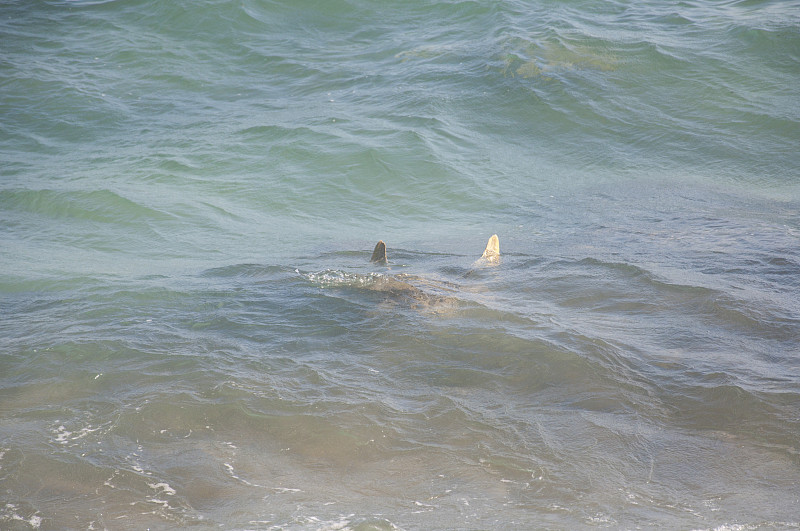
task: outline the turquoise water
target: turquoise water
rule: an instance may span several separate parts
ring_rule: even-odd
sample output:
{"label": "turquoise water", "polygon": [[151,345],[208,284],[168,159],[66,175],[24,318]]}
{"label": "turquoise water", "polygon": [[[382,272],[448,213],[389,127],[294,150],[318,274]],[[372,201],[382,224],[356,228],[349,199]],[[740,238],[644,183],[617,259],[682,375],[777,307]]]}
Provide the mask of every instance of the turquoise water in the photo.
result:
{"label": "turquoise water", "polygon": [[[800,1],[367,1],[36,1],[2,2],[0,21],[0,529],[524,529],[547,528],[798,529],[800,521]],[[501,263],[475,262],[493,233],[500,237]],[[388,265],[368,262],[379,238],[388,245]]]}

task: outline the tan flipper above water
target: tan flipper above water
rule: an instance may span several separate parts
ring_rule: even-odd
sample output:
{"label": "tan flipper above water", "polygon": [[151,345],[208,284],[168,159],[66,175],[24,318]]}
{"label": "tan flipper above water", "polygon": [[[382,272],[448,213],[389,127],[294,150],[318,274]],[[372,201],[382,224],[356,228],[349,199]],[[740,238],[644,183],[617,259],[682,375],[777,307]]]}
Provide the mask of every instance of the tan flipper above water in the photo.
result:
{"label": "tan flipper above water", "polygon": [[481,258],[485,259],[490,262],[495,262],[499,261],[500,256],[499,243],[499,237],[495,234],[490,237]]}
{"label": "tan flipper above water", "polygon": [[388,260],[385,243],[382,240],[377,243],[375,247],[370,261],[380,263],[386,263]]}

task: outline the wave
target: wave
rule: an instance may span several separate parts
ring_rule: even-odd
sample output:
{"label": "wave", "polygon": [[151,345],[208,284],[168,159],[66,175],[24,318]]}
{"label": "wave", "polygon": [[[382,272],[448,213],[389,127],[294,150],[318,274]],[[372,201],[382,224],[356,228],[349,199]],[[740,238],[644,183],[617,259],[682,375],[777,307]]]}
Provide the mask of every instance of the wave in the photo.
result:
{"label": "wave", "polygon": [[77,191],[61,191],[49,189],[40,190],[20,189],[0,189],[0,208],[9,211],[40,215],[56,219],[75,219],[109,223],[138,224],[145,222],[165,222],[175,218],[170,214],[141,204],[109,190]]}

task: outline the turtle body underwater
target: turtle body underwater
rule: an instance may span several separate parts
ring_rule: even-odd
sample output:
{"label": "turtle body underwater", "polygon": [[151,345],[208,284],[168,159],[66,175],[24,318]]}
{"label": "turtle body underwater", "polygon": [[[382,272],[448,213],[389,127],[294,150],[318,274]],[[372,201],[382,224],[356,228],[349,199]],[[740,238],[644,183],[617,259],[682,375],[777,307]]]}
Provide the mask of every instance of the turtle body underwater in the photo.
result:
{"label": "turtle body underwater", "polygon": [[[464,286],[454,282],[437,278],[431,278],[405,273],[391,274],[387,272],[354,273],[338,270],[327,270],[323,272],[306,274],[306,278],[323,288],[355,289],[383,295],[380,306],[388,307],[399,305],[428,313],[441,314],[451,313],[465,302],[463,295],[467,293],[473,293],[484,290],[476,290],[474,285]],[[499,238],[494,234],[488,241],[483,253],[463,275],[464,279],[483,267],[497,265],[500,261]],[[373,264],[391,267],[385,242],[381,240],[375,246],[370,259]]]}
{"label": "turtle body underwater", "polygon": [[[370,283],[365,283],[364,287],[370,290],[385,293],[387,297],[396,301],[403,300],[408,302],[412,308],[430,310],[438,313],[444,310],[453,308],[459,300],[452,295],[459,290],[459,286],[450,282],[434,281],[410,274],[401,273],[396,275],[375,275]],[[499,239],[496,234],[490,237],[482,255],[477,261],[473,263],[473,267],[498,264],[500,260]],[[385,242],[381,240],[375,246],[370,261],[379,264],[388,264],[389,260]]]}

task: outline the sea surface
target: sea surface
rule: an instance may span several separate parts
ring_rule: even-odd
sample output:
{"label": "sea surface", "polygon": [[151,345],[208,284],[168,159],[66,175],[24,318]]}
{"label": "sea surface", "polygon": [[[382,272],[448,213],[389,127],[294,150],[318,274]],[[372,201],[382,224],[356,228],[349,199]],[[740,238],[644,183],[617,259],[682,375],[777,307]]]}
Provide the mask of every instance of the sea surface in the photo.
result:
{"label": "sea surface", "polygon": [[[46,1],[0,0],[0,530],[110,529],[359,530],[653,529],[744,530],[800,529],[800,2],[796,0],[169,0]],[[500,236],[500,263],[479,259],[491,234]],[[378,239],[387,243],[388,264],[368,260]]]}

